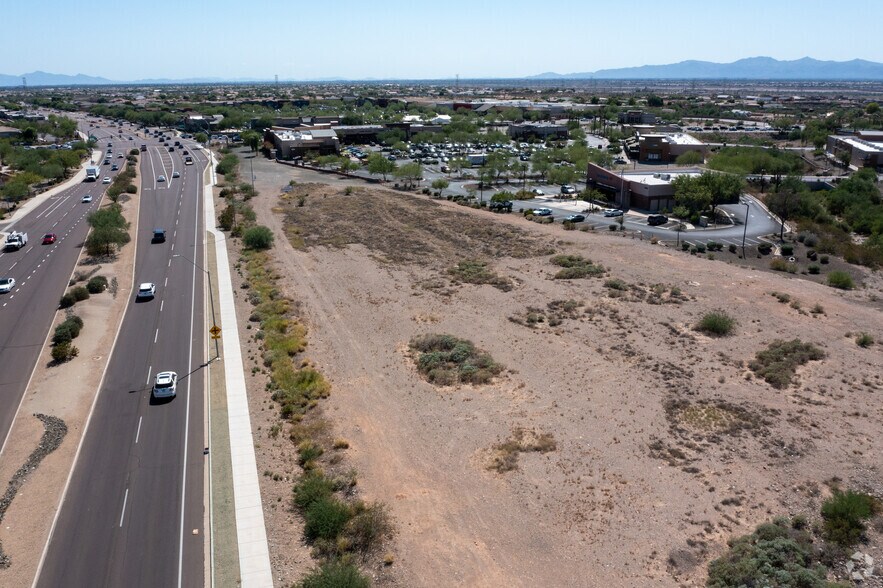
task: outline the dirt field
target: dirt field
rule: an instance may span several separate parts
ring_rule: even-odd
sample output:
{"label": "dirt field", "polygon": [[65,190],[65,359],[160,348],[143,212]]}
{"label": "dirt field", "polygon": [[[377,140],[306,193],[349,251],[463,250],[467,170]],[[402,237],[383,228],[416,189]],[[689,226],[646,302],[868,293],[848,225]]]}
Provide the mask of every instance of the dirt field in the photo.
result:
{"label": "dirt field", "polygon": [[[493,215],[418,196],[369,187],[343,192],[353,181],[333,179],[332,185],[299,184],[280,201],[281,188],[291,179],[310,183],[320,176],[257,159],[254,166],[260,196],[252,201],[260,221],[282,235],[273,251],[288,294],[297,301],[310,333],[306,356],[328,376],[334,389],[324,405],[338,435],[349,440],[348,458],[358,472],[362,496],[387,502],[398,526],[391,582],[406,586],[656,586],[703,585],[706,562],[724,551],[728,537],[744,534],[772,516],[803,513],[815,518],[831,479],[883,496],[879,443],[883,414],[878,397],[883,389],[880,344],[861,349],[853,339],[860,330],[883,340],[881,310],[868,298],[881,295],[878,276],[870,277],[868,289],[846,293],[806,280],[711,261],[604,232],[563,232],[560,226],[538,225],[513,215]],[[272,442],[258,431],[258,468],[285,472],[278,482],[262,477],[262,489],[276,519],[268,521],[274,567],[281,583],[301,576],[311,564],[287,501],[297,468],[283,441]],[[407,351],[409,340],[424,333],[447,333],[473,342],[507,368],[491,385],[437,388],[422,379]],[[753,375],[746,364],[773,340],[796,338],[819,345],[826,357],[799,368],[795,385],[779,391]],[[520,453],[516,468],[503,474],[490,468],[501,444],[522,430],[551,435],[555,450]],[[549,262],[553,253],[579,254],[606,268],[604,276],[572,280],[552,279],[560,269]],[[512,288],[463,283],[448,271],[462,259],[480,259]],[[692,329],[704,312],[724,307],[738,322],[734,336],[712,339]],[[269,424],[272,405],[256,396],[252,406]],[[880,559],[879,536],[862,549]],[[604,286],[608,278],[622,280],[619,289]],[[785,304],[771,292],[791,295]]]}

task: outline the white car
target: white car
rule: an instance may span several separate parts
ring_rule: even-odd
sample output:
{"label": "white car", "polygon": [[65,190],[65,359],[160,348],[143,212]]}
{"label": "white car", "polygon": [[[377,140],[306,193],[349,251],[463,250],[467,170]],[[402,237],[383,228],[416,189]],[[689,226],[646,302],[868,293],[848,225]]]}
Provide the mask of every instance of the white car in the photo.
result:
{"label": "white car", "polygon": [[603,216],[606,217],[616,217],[623,216],[623,211],[618,209],[609,209],[604,211]]}
{"label": "white car", "polygon": [[544,195],[544,191],[538,188],[535,188],[531,190],[531,192],[533,195],[540,196]]}
{"label": "white car", "polygon": [[92,195],[91,194],[87,194],[82,197],[81,202],[84,203],[91,203],[93,199]]}
{"label": "white car", "polygon": [[180,173],[178,171],[174,171],[172,175],[172,178],[178,178],[180,177]]}
{"label": "white car", "polygon": [[165,182],[166,180],[165,176],[163,175],[159,175],[157,179],[157,182]]}
{"label": "white car", "polygon": [[175,397],[176,393],[177,374],[175,372],[167,371],[165,372],[160,372],[156,374],[155,381],[152,392],[154,398],[168,398]]}
{"label": "white car", "polygon": [[136,294],[137,299],[149,298],[153,298],[155,295],[156,287],[154,283],[141,283]]}
{"label": "white car", "polygon": [[110,184],[111,182],[111,178],[109,177],[104,177],[102,181],[102,184]]}
{"label": "white car", "polygon": [[0,278],[0,293],[7,293],[11,291],[14,287],[16,283],[15,278]]}

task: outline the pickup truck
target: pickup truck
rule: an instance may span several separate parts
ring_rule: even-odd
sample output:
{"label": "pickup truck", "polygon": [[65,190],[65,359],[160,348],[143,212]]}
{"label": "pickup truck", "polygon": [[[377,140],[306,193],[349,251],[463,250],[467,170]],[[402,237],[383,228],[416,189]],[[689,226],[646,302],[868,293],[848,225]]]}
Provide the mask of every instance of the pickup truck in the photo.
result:
{"label": "pickup truck", "polygon": [[18,250],[25,246],[28,241],[28,237],[27,233],[16,232],[12,231],[7,237],[4,245],[4,249],[9,250]]}

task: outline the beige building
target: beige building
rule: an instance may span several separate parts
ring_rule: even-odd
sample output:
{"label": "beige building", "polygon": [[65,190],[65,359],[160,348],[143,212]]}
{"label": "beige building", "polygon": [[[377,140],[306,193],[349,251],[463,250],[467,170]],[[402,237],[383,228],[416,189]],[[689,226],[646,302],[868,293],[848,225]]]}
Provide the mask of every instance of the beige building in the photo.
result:
{"label": "beige building", "polygon": [[274,127],[265,132],[264,140],[274,145],[277,159],[291,159],[297,156],[302,156],[311,151],[323,154],[339,153],[340,143],[336,132],[329,127],[305,127],[293,129]]}

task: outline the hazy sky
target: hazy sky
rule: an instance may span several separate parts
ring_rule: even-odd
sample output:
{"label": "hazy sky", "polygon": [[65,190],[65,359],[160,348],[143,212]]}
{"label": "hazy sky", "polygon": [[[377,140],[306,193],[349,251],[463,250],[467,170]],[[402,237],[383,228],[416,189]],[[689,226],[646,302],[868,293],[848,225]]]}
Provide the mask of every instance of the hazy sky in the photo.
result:
{"label": "hazy sky", "polygon": [[6,0],[1,4],[0,73],[16,75],[37,70],[67,74],[83,73],[118,80],[195,77],[308,79],[339,77],[354,79],[390,78],[517,77],[547,72],[570,73],[695,59],[722,62],[763,55],[781,59],[813,58],[839,61],[860,58],[883,63],[883,39],[880,35],[883,0],[741,0],[732,3],[719,0],[631,0],[626,2],[583,0],[451,0],[428,2],[417,0],[147,0],[80,4],[69,0]]}

